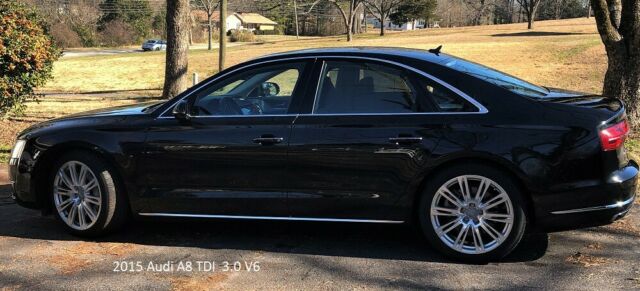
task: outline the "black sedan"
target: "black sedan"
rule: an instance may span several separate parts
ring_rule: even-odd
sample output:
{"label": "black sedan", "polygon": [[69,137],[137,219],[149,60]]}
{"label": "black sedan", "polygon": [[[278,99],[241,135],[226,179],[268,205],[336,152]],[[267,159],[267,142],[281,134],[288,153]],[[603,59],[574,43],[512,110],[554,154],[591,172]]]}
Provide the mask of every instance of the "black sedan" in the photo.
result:
{"label": "black sedan", "polygon": [[272,55],[239,64],[215,75],[167,102],[109,109],[79,114],[34,125],[19,135],[10,162],[10,178],[17,203],[54,214],[74,235],[98,236],[121,227],[130,217],[161,217],[286,220],[367,223],[416,223],[434,247],[453,258],[470,261],[484,261],[502,258],[517,246],[525,232],[547,232],[607,224],[626,215],[634,200],[638,165],[628,158],[623,145],[629,130],[622,102],[607,97],[541,87],[475,63],[441,53],[438,49],[427,51],[390,48],[339,48],[306,50]]}

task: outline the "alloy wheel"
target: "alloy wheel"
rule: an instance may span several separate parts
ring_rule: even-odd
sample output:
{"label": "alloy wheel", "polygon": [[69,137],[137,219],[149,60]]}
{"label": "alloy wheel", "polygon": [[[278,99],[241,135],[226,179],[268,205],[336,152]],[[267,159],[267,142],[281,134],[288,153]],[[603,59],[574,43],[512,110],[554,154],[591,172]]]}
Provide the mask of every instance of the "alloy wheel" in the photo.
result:
{"label": "alloy wheel", "polygon": [[432,225],[439,239],[450,248],[458,252],[466,254],[480,254],[492,251],[501,245],[508,238],[514,223],[514,212],[513,205],[509,196],[501,186],[489,178],[477,175],[462,175],[449,180],[439,188],[433,198],[429,211]]}
{"label": "alloy wheel", "polygon": [[102,199],[98,179],[91,169],[86,165],[78,161],[69,161],[61,166],[55,176],[53,188],[53,196],[56,209],[59,215],[66,224],[72,228],[78,230],[86,230],[93,226],[96,222],[99,216],[101,210]]}

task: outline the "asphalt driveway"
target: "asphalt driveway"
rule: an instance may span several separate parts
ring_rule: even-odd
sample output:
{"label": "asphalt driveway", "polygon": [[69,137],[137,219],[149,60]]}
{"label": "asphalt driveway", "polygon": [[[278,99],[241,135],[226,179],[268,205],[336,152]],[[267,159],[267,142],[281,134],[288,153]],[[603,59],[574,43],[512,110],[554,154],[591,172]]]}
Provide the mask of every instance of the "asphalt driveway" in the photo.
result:
{"label": "asphalt driveway", "polygon": [[149,288],[183,290],[236,289],[470,289],[499,289],[528,288],[592,290],[627,289],[640,289],[640,207],[638,203],[625,219],[609,226],[547,235],[530,236],[516,252],[501,262],[484,265],[469,265],[450,262],[436,253],[410,226],[356,224],[204,221],[141,221],[132,223],[125,231],[99,241],[82,240],[65,233],[53,218],[40,216],[39,212],[22,208],[10,202],[8,185],[0,185],[0,290],[26,289],[31,290],[67,289],[88,290],[98,289]]}

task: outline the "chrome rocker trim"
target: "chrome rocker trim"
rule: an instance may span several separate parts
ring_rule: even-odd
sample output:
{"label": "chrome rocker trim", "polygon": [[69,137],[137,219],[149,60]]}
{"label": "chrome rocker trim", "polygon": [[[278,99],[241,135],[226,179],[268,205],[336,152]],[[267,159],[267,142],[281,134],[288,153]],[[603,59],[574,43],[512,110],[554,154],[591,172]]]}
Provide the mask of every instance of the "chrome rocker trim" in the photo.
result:
{"label": "chrome rocker trim", "polygon": [[267,220],[290,221],[307,221],[330,222],[340,222],[363,223],[380,223],[397,224],[404,223],[404,221],[384,220],[351,219],[324,218],[290,217],[262,216],[247,216],[225,215],[217,215],[195,214],[166,213],[165,213],[138,213],[138,215],[143,216],[168,217],[197,218],[231,219],[252,220]]}
{"label": "chrome rocker trim", "polygon": [[633,202],[635,198],[635,195],[630,198],[624,201],[621,201],[613,204],[583,208],[566,210],[558,211],[554,211],[550,213],[558,215],[563,214],[567,214],[578,213],[594,211],[605,210],[625,207]]}

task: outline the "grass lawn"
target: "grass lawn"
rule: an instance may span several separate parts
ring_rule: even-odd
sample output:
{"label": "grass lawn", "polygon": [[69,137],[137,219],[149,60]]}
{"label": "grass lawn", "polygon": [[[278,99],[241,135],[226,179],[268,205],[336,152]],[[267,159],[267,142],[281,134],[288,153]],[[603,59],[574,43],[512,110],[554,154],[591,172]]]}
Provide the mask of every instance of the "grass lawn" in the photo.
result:
{"label": "grass lawn", "polygon": [[[344,36],[319,38],[315,37],[304,37],[297,41],[294,37],[265,36],[260,43],[229,47],[227,58],[227,66],[268,54],[292,50],[319,47],[352,46],[389,46],[428,49],[442,44],[444,52],[455,55],[493,67],[541,85],[599,93],[606,68],[606,55],[592,18],[537,22],[535,31],[527,31],[524,23],[517,24],[451,28],[430,29],[408,32],[390,32],[384,37],[379,37],[376,31],[356,36],[353,42],[347,43]],[[164,52],[126,53],[125,54],[63,58],[54,64],[54,79],[38,90],[46,95],[38,102],[30,102],[25,115],[0,121],[0,145],[11,145],[18,132],[36,122],[76,112],[98,108],[146,101],[159,96],[164,74]],[[189,73],[198,72],[201,80],[217,72],[217,50],[195,49],[189,52]]]}

